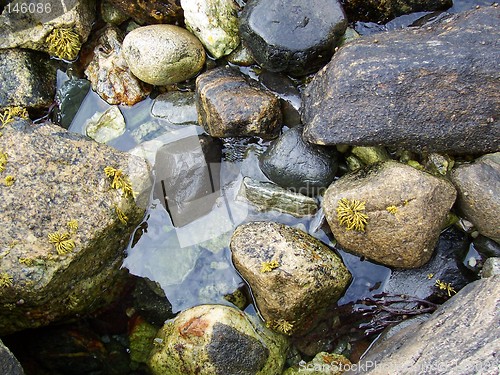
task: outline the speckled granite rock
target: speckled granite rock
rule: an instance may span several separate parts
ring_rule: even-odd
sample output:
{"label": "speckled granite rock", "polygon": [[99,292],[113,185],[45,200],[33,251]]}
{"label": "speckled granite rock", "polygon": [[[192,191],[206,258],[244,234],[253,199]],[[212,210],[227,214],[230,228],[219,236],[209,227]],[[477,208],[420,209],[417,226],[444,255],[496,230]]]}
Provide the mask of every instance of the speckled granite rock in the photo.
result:
{"label": "speckled granite rock", "polygon": [[[422,266],[430,259],[449,210],[455,201],[456,191],[448,181],[438,178],[409,166],[393,161],[389,161],[345,175],[330,185],[325,194],[323,204],[326,218],[333,234],[341,246],[348,250],[389,266],[403,268],[414,268]],[[365,225],[350,226],[351,222],[361,223],[364,214],[365,218]]]}
{"label": "speckled granite rock", "polygon": [[257,320],[232,307],[219,305],[200,305],[181,312],[173,321],[168,321],[158,333],[155,341],[156,345],[151,354],[148,364],[154,375],[179,375],[188,374],[211,375],[242,374],[249,375],[279,375],[282,371],[288,346],[287,340],[282,336],[268,330]]}
{"label": "speckled granite rock", "polygon": [[344,291],[351,279],[351,275],[338,256],[330,249],[318,240],[304,232],[285,225],[272,222],[252,222],[238,227],[232,235],[230,245],[234,265],[250,286],[258,308],[267,325],[279,332],[287,334],[296,333],[307,326],[319,311],[334,304]]}
{"label": "speckled granite rock", "polygon": [[256,135],[265,138],[271,138],[276,136],[282,126],[282,118],[279,99],[269,91],[255,83],[247,80],[242,74],[228,67],[220,67],[201,74],[196,80],[196,103],[198,110],[198,121],[212,137],[240,137]]}
{"label": "speckled granite rock", "polygon": [[151,86],[141,81],[132,74],[122,54],[122,46],[123,36],[121,31],[118,28],[110,27],[105,29],[100,37],[94,50],[94,57],[84,72],[90,81],[93,89],[106,101],[110,104],[121,104],[132,105],[144,99],[151,92]]}
{"label": "speckled granite rock", "polygon": [[[25,48],[32,49],[44,52],[52,53],[51,44],[46,41],[47,38],[52,31],[58,29],[71,29],[79,38],[79,45],[76,51],[78,51],[82,43],[86,41],[92,28],[96,14],[95,10],[96,4],[95,0],[75,0],[36,2],[28,2],[20,0],[15,0],[10,2],[11,12],[5,10],[0,16],[0,49],[11,48]],[[28,7],[27,12],[22,12],[22,4],[29,5],[34,4],[35,6],[39,4],[43,5],[43,9],[36,7],[32,13]],[[17,3],[19,11],[15,13],[14,8]]]}
{"label": "speckled granite rock", "polygon": [[43,108],[48,107],[54,99],[56,87],[56,69],[47,56],[39,52],[15,49],[8,50],[0,50],[0,108],[10,106],[20,106],[26,108]]}
{"label": "speckled granite rock", "polygon": [[462,165],[452,170],[451,175],[451,179],[458,191],[458,207],[466,218],[472,222],[482,235],[489,237],[500,244],[500,229],[499,225],[500,219],[500,151],[499,153],[489,154],[477,159],[474,163]]}
{"label": "speckled granite rock", "polygon": [[[28,328],[41,326],[69,317],[94,311],[113,300],[121,291],[123,273],[120,269],[130,234],[143,217],[145,204],[148,200],[151,184],[148,166],[144,160],[125,154],[49,123],[34,125],[27,121],[16,121],[2,128],[3,135],[0,139],[0,151],[5,154],[4,169],[1,173],[0,198],[0,219],[3,224],[0,228],[0,334],[6,334]],[[108,166],[120,169],[129,176],[133,191],[139,193],[135,201],[110,185],[112,181],[103,170]],[[16,180],[9,187],[4,178],[12,175]],[[67,223],[77,220],[78,228]]]}

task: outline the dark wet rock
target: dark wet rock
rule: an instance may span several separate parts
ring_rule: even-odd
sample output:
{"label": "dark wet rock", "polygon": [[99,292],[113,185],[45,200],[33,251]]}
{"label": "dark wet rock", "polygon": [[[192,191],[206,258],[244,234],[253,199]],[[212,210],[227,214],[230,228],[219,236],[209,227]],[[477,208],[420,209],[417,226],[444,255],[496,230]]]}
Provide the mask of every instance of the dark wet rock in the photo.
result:
{"label": "dark wet rock", "polygon": [[[27,121],[16,121],[2,128],[3,135],[0,139],[0,151],[6,154],[0,192],[0,218],[3,224],[0,230],[0,247],[3,251],[0,266],[1,283],[0,294],[0,333],[5,334],[29,328],[42,326],[58,320],[92,312],[113,301],[122,290],[124,272],[120,269],[130,234],[142,218],[150,192],[149,168],[145,161],[94,142],[83,136],[70,133],[58,126],[47,123],[34,125]],[[103,172],[106,166],[121,169],[129,178],[133,191],[139,193],[135,201],[120,190],[111,188],[111,179]],[[3,181],[8,176],[14,177],[14,183],[8,187]]]}
{"label": "dark wet rock", "polygon": [[489,238],[484,236],[478,235],[473,241],[474,246],[478,253],[482,254],[485,258],[492,257],[500,257],[500,244]]}
{"label": "dark wet rock", "polygon": [[303,120],[305,125],[304,138],[310,142],[320,144],[344,144],[368,146],[393,145],[410,150],[456,153],[482,153],[500,150],[499,102],[500,83],[497,78],[496,62],[499,58],[497,44],[499,39],[498,16],[500,9],[496,7],[486,7],[481,9],[456,15],[432,26],[421,29],[410,29],[368,36],[352,42],[341,48],[327,66],[317,74],[304,93]]}
{"label": "dark wet rock", "polygon": [[345,175],[331,185],[326,192],[323,203],[326,218],[334,236],[343,248],[389,266],[401,268],[416,268],[426,263],[431,257],[440,232],[446,221],[448,212],[455,200],[456,192],[452,185],[448,182],[394,161],[389,161]]}
{"label": "dark wet rock", "polygon": [[216,59],[220,58],[231,53],[240,43],[238,28],[238,7],[233,0],[181,0],[181,5],[183,9],[186,27],[200,40],[210,54]]}
{"label": "dark wet rock", "polygon": [[341,0],[343,6],[348,18],[351,22],[356,21],[386,22],[401,15],[418,12],[444,10],[451,7],[453,4],[452,0],[390,0],[382,2],[378,0]]}
{"label": "dark wet rock", "polygon": [[208,136],[191,136],[165,145],[159,149],[156,156],[155,169],[156,183],[155,181],[154,195],[166,208],[170,215],[175,226],[180,227],[210,212],[216,200],[220,195],[220,165],[222,153],[220,141],[214,139]]}
{"label": "dark wet rock", "polygon": [[458,191],[458,196],[457,205],[462,214],[473,223],[481,234],[494,240],[500,244],[500,228],[498,224],[500,221],[500,195],[498,194],[500,190],[500,153],[496,153],[483,156],[471,164],[462,165],[454,169],[451,174],[451,179]]}
{"label": "dark wet rock", "polygon": [[262,211],[274,210],[289,214],[297,217],[301,217],[315,214],[318,209],[318,202],[313,198],[287,190],[269,182],[263,182],[254,180],[249,177],[244,177],[238,195],[249,202]]}
{"label": "dark wet rock", "polygon": [[10,106],[16,106],[39,109],[49,107],[54,98],[56,87],[56,68],[44,53],[15,49],[0,50],[0,108]]}
{"label": "dark wet rock", "polygon": [[90,82],[85,79],[70,79],[62,84],[56,93],[56,101],[58,104],[58,109],[56,115],[56,122],[66,129],[68,129],[82,102],[90,89]]}
{"label": "dark wet rock", "polygon": [[240,44],[231,54],[230,54],[226,57],[229,62],[239,66],[249,66],[255,63],[255,61],[252,56],[249,50],[241,43]]}
{"label": "dark wet rock", "polygon": [[8,375],[24,375],[23,369],[19,362],[8,348],[7,348],[0,339],[0,373]]}
{"label": "dark wet rock", "polygon": [[134,301],[134,307],[138,314],[151,323],[159,326],[163,325],[166,320],[175,316],[172,312],[172,307],[160,285],[145,278],[138,278],[136,285],[132,294]]}
{"label": "dark wet rock", "polygon": [[280,129],[282,119],[279,102],[277,97],[259,85],[247,80],[242,74],[228,67],[222,67],[211,70],[200,75],[196,80],[196,102],[198,110],[198,121],[212,137],[240,137],[256,135],[265,138],[271,138],[276,136]]}
{"label": "dark wet rock", "polygon": [[[95,0],[66,0],[62,2],[57,1],[24,3],[18,0],[10,2],[11,11],[4,10],[0,16],[0,49],[11,48],[26,48],[49,53],[53,56],[70,60],[76,58],[81,45],[86,41],[91,31],[95,18],[95,10],[96,4]],[[75,37],[70,46],[60,39],[49,37],[62,30],[64,35]],[[21,6],[28,6],[27,11],[23,12]],[[31,11],[31,4],[35,5],[35,11]],[[14,11],[16,4],[19,11]]]}
{"label": "dark wet rock", "polygon": [[178,125],[187,124],[197,124],[198,116],[196,106],[194,93],[190,92],[171,91],[156,97],[151,110],[151,114],[156,117],[162,118],[172,124]]}
{"label": "dark wet rock", "polygon": [[316,71],[330,59],[336,46],[347,27],[347,21],[340,3],[336,0],[314,0],[305,2],[298,0],[289,1],[277,0],[248,0],[240,18],[240,32],[243,43],[248,47],[256,61],[263,67],[271,71],[278,72],[282,71],[295,75],[304,75]]}
{"label": "dark wet rock", "polygon": [[[500,299],[500,275],[470,283],[455,296],[445,303],[424,322],[411,325],[390,338],[372,347],[360,363],[365,367],[358,366],[357,371],[346,372],[345,374],[393,374],[398,375],[419,373],[432,374],[443,374],[466,375],[480,371],[485,374],[495,374],[498,370],[498,353],[500,349],[500,329],[498,324]],[[372,364],[366,371],[368,362]]]}
{"label": "dark wet rock", "polygon": [[234,265],[250,286],[258,308],[267,325],[280,333],[291,334],[302,330],[311,323],[311,317],[321,310],[334,304],[340,297],[350,282],[351,275],[338,256],[330,248],[306,233],[285,225],[272,222],[252,222],[238,227],[233,234],[230,245]]}
{"label": "dark wet rock", "polygon": [[132,105],[144,99],[151,92],[151,87],[138,79],[133,75],[122,53],[122,45],[123,37],[122,33],[118,28],[110,27],[104,30],[97,42],[92,60],[86,69],[85,73],[92,85],[92,89],[98,93],[101,97],[110,104],[121,104]]}
{"label": "dark wet rock", "polygon": [[170,23],[175,23],[181,20],[183,15],[182,9],[177,1],[173,0],[152,0],[148,1],[136,0],[106,0],[111,4],[132,18],[138,23],[142,25],[147,24]]}
{"label": "dark wet rock", "polygon": [[277,375],[281,374],[285,360],[285,352],[288,346],[286,339],[282,336],[273,333],[261,325],[261,323],[251,319],[239,310],[227,306],[217,305],[201,305],[189,309],[181,313],[172,321],[166,323],[154,339],[157,344],[151,354],[149,361],[149,367],[154,375],[181,375],[185,374],[216,375],[234,374],[249,375]]}
{"label": "dark wet rock", "polygon": [[129,15],[124,12],[120,9],[116,7],[106,0],[101,1],[100,9],[102,18],[106,23],[113,25],[118,26],[124,22],[129,19]]}
{"label": "dark wet rock", "polygon": [[314,195],[325,189],[333,181],[337,168],[337,160],[333,150],[320,146],[312,145],[304,141],[302,137],[302,126],[297,126],[283,133],[262,155],[260,159],[260,168],[269,179],[282,187],[307,195]]}
{"label": "dark wet rock", "polygon": [[[384,291],[392,295],[405,295],[418,298],[438,302],[448,299],[450,296],[447,291],[439,289],[435,282],[438,280],[451,285],[456,293],[470,282],[472,275],[466,273],[464,268],[459,263],[460,255],[468,249],[469,242],[465,234],[453,229],[449,229],[441,235],[435,249],[434,254],[430,261],[423,266],[416,269],[406,270],[394,270],[386,284]],[[414,307],[413,303],[409,302],[408,308]],[[450,292],[451,296],[455,293]]]}
{"label": "dark wet rock", "polygon": [[141,80],[153,85],[164,85],[181,82],[193,77],[203,68],[205,60],[205,51],[199,40],[192,34],[185,29],[172,25],[151,25],[137,28],[127,34],[123,42],[123,54],[132,73]]}

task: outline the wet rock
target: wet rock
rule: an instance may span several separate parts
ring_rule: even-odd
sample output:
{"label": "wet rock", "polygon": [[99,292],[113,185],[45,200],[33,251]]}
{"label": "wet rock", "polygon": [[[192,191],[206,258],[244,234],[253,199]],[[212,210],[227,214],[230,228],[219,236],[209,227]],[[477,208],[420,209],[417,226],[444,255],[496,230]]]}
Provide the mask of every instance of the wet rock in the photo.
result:
{"label": "wet rock", "polygon": [[500,275],[500,258],[496,257],[494,258],[488,258],[485,262],[483,266],[483,268],[481,272],[481,277],[483,278],[487,278],[495,276]]}
{"label": "wet rock", "polygon": [[249,48],[254,58],[262,67],[275,72],[281,71],[296,75],[303,75],[316,71],[330,59],[336,46],[347,27],[347,21],[340,3],[336,0],[316,0],[305,2],[298,0],[289,1],[277,0],[250,0],[246,4],[240,19],[240,34],[244,44]]}
{"label": "wet rock", "polygon": [[249,50],[244,45],[240,43],[240,45],[232,52],[227,57],[227,61],[236,65],[243,66],[249,66],[255,63],[255,61],[252,56]]}
{"label": "wet rock", "polygon": [[124,13],[131,17],[138,23],[141,25],[148,24],[171,23],[175,23],[182,20],[183,13],[182,9],[176,0],[153,0],[149,1],[135,0],[108,0],[108,2]]}
{"label": "wet rock", "polygon": [[491,257],[500,257],[500,244],[489,238],[484,236],[479,235],[473,239],[474,248],[476,249],[479,254],[486,258]]}
{"label": "wet rock", "polygon": [[156,156],[155,171],[156,179],[154,193],[154,198],[158,198],[168,211],[175,226],[180,227],[210,212],[216,200],[220,195],[220,164],[222,152],[220,142],[208,136],[191,136],[163,146],[159,149]]}
{"label": "wet rock", "polygon": [[452,0],[390,0],[382,2],[375,0],[343,0],[344,9],[350,21],[355,21],[386,22],[401,15],[418,12],[444,10],[450,8],[453,4]]}
{"label": "wet rock", "polygon": [[344,373],[346,368],[350,368],[351,362],[347,358],[342,355],[324,352],[320,352],[310,361],[306,363],[305,361],[300,361],[298,365],[289,368],[284,371],[282,375],[297,375],[306,372],[311,375],[340,375]]}
{"label": "wet rock", "polygon": [[397,162],[391,161],[376,165],[368,169],[362,169],[343,176],[329,187],[325,194],[323,206],[328,223],[339,244],[346,249],[388,266],[403,268],[414,268],[422,266],[430,259],[449,210],[454,203],[456,192],[452,185],[446,181]]}
{"label": "wet rock", "polygon": [[116,7],[109,2],[105,0],[101,2],[100,8],[102,19],[107,23],[117,26],[126,21],[130,17],[120,9]]}
{"label": "wet rock", "polygon": [[149,323],[140,317],[136,317],[129,322],[129,340],[130,360],[134,363],[147,363],[150,353],[153,348],[154,339],[158,330],[158,328]]}
{"label": "wet rock", "polygon": [[457,203],[458,207],[464,216],[474,224],[481,234],[494,240],[500,244],[500,229],[498,225],[500,221],[500,197],[498,193],[500,190],[500,153],[496,153],[483,156],[471,164],[465,164],[457,167],[451,173],[451,179],[458,191],[458,198]]}
{"label": "wet rock", "polygon": [[260,168],[270,180],[281,186],[305,195],[312,195],[320,193],[321,189],[325,189],[333,181],[337,168],[337,161],[334,152],[324,147],[312,145],[304,141],[302,137],[302,126],[297,126],[283,133],[262,155],[260,159]]}
{"label": "wet rock", "polygon": [[158,327],[162,326],[165,321],[175,316],[172,312],[172,307],[160,285],[146,278],[138,278],[133,292],[132,292],[134,308],[138,314],[150,323],[158,326]]}
{"label": "wet rock", "polygon": [[91,118],[87,120],[84,126],[86,130],[86,134],[97,142],[102,143],[106,143],[122,135],[125,131],[125,120],[118,106],[112,106],[103,112],[94,114]]}
{"label": "wet rock", "polygon": [[164,85],[181,82],[195,76],[202,68],[205,61],[205,52],[199,40],[185,29],[172,25],[152,25],[135,29],[126,36],[123,43],[123,54],[133,74],[143,81],[155,85]]}
{"label": "wet rock", "polygon": [[[87,40],[93,25],[95,17],[95,0],[67,0],[63,2],[50,2],[28,3],[16,0],[10,3],[11,11],[4,11],[0,16],[0,49],[11,48],[25,48],[45,52],[57,57],[68,60],[72,60],[76,58],[82,44]],[[22,11],[23,4],[29,6],[26,13]],[[31,11],[31,4],[35,4],[35,10]],[[14,11],[16,5],[20,11]]]}
{"label": "wet rock", "polygon": [[282,118],[278,98],[263,88],[245,79],[243,75],[227,67],[221,67],[201,74],[196,80],[196,102],[198,110],[198,121],[212,137],[240,137],[256,135],[265,138],[274,137],[280,131]]}
{"label": "wet rock", "polygon": [[499,8],[487,7],[479,10],[458,14],[432,26],[416,30],[410,29],[368,36],[352,42],[341,48],[328,65],[317,74],[304,93],[303,120],[305,125],[304,138],[312,143],[323,144],[343,144],[369,146],[393,145],[410,150],[419,151],[458,153],[482,153],[500,150],[500,131],[498,111],[500,97],[494,93],[500,92],[495,63],[499,58],[495,48],[498,38],[498,18]]}
{"label": "wet rock", "polygon": [[181,0],[181,5],[184,12],[186,27],[196,35],[211,55],[216,59],[231,53],[240,43],[238,28],[238,19],[236,3],[232,0]]}
{"label": "wet rock", "polygon": [[49,107],[53,100],[56,88],[56,68],[47,57],[43,53],[14,49],[0,51],[0,107],[15,106],[20,106],[26,108],[33,108],[37,109]]}
{"label": "wet rock", "polygon": [[247,200],[261,211],[274,210],[292,215],[296,217],[301,217],[315,214],[318,209],[318,204],[316,200],[310,197],[284,189],[272,183],[256,181],[248,177],[244,177],[238,195]]}
{"label": "wet rock", "polygon": [[495,374],[498,369],[498,360],[497,356],[500,349],[498,318],[498,307],[500,303],[500,276],[495,276],[490,278],[480,280],[468,285],[455,296],[441,306],[427,321],[409,326],[379,345],[375,344],[359,364],[357,371],[346,372],[345,374],[406,374],[421,373],[466,375],[479,371],[486,374]]}
{"label": "wet rock", "polygon": [[165,324],[155,337],[156,347],[152,352],[149,361],[149,367],[154,375],[168,374],[173,375],[191,374],[210,375],[240,374],[249,375],[277,375],[281,374],[285,359],[285,352],[288,346],[284,337],[273,333],[254,320],[249,319],[243,312],[227,306],[217,305],[201,305],[189,309],[181,313],[172,321]]}
{"label": "wet rock", "polygon": [[[49,123],[33,125],[27,121],[16,121],[2,129],[3,135],[0,139],[0,151],[6,154],[2,177],[14,176],[14,184],[0,188],[0,219],[4,224],[0,229],[0,247],[3,251],[0,266],[2,285],[0,289],[0,335],[30,328],[37,327],[78,314],[82,315],[96,310],[112,301],[122,290],[124,273],[120,269],[124,256],[123,251],[134,228],[142,219],[149,196],[150,186],[148,166],[143,160],[99,144],[83,136],[69,133],[60,127]],[[108,166],[122,170],[129,178],[133,191],[139,193],[135,201],[121,190],[111,188],[112,181],[103,170]],[[117,182],[126,183],[122,176]]]}
{"label": "wet rock", "polygon": [[361,147],[353,147],[351,151],[364,165],[369,165],[390,160],[390,157],[385,148],[381,147]]}
{"label": "wet rock", "polygon": [[96,45],[93,58],[84,72],[92,84],[92,89],[98,93],[98,95],[110,104],[121,104],[132,105],[144,99],[151,92],[151,87],[138,79],[132,74],[122,53],[122,46],[123,36],[120,30],[114,27],[110,27],[105,29],[99,38]]}
{"label": "wet rock", "polygon": [[313,237],[299,230],[273,222],[252,222],[238,227],[233,234],[230,245],[234,265],[250,286],[258,308],[267,325],[279,332],[290,334],[299,331],[309,324],[312,316],[322,309],[335,303],[344,291],[351,279],[351,275],[338,256],[329,248]]}
{"label": "wet rock", "polygon": [[19,362],[7,347],[6,347],[0,339],[0,371],[2,374],[17,375],[24,375],[24,371]]}
{"label": "wet rock", "polygon": [[[405,295],[435,302],[442,302],[460,290],[471,281],[471,275],[466,274],[464,269],[459,264],[459,259],[461,254],[468,249],[469,243],[466,236],[457,230],[450,229],[441,234],[435,250],[433,256],[430,261],[423,266],[416,269],[406,270],[393,270],[389,279],[386,284],[384,291],[392,295]],[[448,284],[453,288],[454,292],[439,289],[436,283],[437,280]],[[416,304],[410,301],[405,308],[413,308]]]}
{"label": "wet rock", "polygon": [[56,93],[56,101],[58,104],[58,109],[56,115],[56,120],[63,128],[68,129],[82,102],[86,96],[90,88],[90,82],[85,79],[70,79],[62,84]]}
{"label": "wet rock", "polygon": [[151,112],[153,116],[165,119],[170,123],[177,125],[188,124],[197,124],[198,115],[196,108],[194,93],[190,92],[184,92],[172,91],[174,92],[169,92],[159,95],[155,100],[152,107]]}

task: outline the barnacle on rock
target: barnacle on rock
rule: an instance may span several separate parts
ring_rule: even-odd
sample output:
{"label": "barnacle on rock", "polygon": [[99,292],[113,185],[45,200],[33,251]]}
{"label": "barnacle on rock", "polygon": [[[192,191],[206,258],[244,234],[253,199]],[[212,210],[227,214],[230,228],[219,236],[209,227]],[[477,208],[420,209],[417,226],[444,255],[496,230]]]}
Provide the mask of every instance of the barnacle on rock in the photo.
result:
{"label": "barnacle on rock", "polygon": [[28,117],[28,113],[26,109],[18,106],[12,106],[7,108],[1,113],[0,114],[0,129],[4,126],[13,121],[14,121],[14,117],[19,117],[25,119],[29,118]]}
{"label": "barnacle on rock", "polygon": [[13,277],[8,274],[8,273],[5,272],[0,274],[0,287],[8,287],[12,286]]}
{"label": "barnacle on rock", "polygon": [[71,237],[69,233],[56,232],[48,234],[49,243],[53,244],[56,250],[59,255],[63,255],[68,253],[72,251],[75,247],[75,242]]}
{"label": "barnacle on rock", "polygon": [[128,175],[124,174],[122,170],[113,168],[113,167],[108,166],[104,168],[105,175],[111,179],[111,188],[116,189],[122,189],[124,196],[134,198],[136,194],[133,190]]}
{"label": "barnacle on rock", "polygon": [[74,233],[75,232],[78,230],[78,221],[75,219],[74,219],[67,222],[67,226],[70,231]]}
{"label": "barnacle on rock", "polygon": [[281,333],[288,335],[290,335],[293,329],[294,325],[295,322],[290,322],[284,319],[280,318],[280,319],[272,321],[267,323],[267,327],[275,330]]}
{"label": "barnacle on rock", "polygon": [[50,54],[65,60],[75,60],[81,47],[80,36],[71,28],[62,27],[53,29],[47,37],[45,41],[47,45],[48,51]]}
{"label": "barnacle on rock", "polygon": [[347,230],[365,231],[365,227],[367,223],[368,215],[362,212],[365,210],[365,203],[357,200],[348,200],[347,198],[343,198],[338,201],[337,214],[337,218],[340,225],[345,226]]}
{"label": "barnacle on rock", "polygon": [[270,272],[274,269],[279,267],[280,266],[278,262],[275,260],[268,262],[262,262],[260,272],[263,273]]}
{"label": "barnacle on rock", "polygon": [[11,175],[9,175],[5,177],[4,182],[6,186],[11,186],[13,185],[15,181],[15,177]]}
{"label": "barnacle on rock", "polygon": [[115,211],[117,215],[118,218],[122,224],[126,225],[128,222],[128,218],[122,210],[117,206],[115,206]]}
{"label": "barnacle on rock", "polygon": [[0,151],[0,173],[4,171],[7,164],[8,159],[8,155],[7,154]]}
{"label": "barnacle on rock", "polygon": [[29,267],[33,265],[33,260],[32,258],[22,257],[18,259],[20,264],[24,264]]}
{"label": "barnacle on rock", "polygon": [[397,213],[398,209],[396,206],[392,205],[387,207],[386,206],[386,211],[387,211],[392,214],[395,215]]}

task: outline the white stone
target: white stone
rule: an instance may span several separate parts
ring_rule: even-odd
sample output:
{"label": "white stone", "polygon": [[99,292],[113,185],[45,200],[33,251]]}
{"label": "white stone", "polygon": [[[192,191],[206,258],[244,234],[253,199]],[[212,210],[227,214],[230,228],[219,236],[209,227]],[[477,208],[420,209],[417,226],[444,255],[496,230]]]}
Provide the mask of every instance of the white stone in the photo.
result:
{"label": "white stone", "polygon": [[125,120],[118,106],[112,106],[105,111],[106,112],[94,114],[85,124],[86,131],[86,135],[100,143],[106,143],[116,138],[124,133],[126,127]]}

